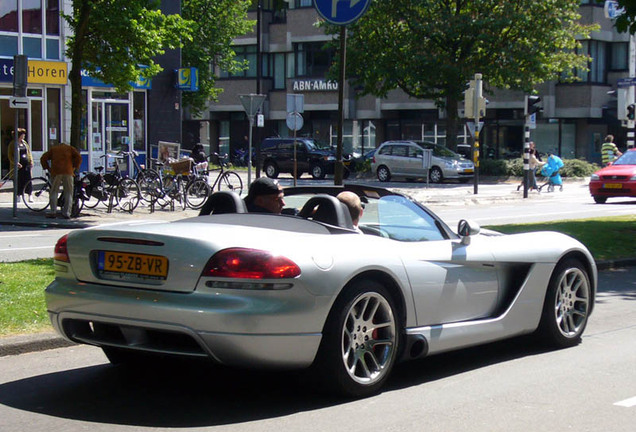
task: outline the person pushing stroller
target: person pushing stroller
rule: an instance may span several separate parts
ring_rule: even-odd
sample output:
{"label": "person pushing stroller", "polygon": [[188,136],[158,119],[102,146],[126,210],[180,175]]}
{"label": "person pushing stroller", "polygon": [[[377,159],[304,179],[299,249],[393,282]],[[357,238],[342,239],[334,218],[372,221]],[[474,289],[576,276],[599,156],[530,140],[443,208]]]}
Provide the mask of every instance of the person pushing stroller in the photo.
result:
{"label": "person pushing stroller", "polygon": [[539,187],[539,192],[547,185],[547,192],[553,192],[556,186],[560,186],[560,191],[563,191],[563,183],[562,178],[559,172],[564,165],[564,163],[560,157],[551,153],[548,153],[548,158],[546,162],[541,169],[541,175],[547,179],[546,182]]}

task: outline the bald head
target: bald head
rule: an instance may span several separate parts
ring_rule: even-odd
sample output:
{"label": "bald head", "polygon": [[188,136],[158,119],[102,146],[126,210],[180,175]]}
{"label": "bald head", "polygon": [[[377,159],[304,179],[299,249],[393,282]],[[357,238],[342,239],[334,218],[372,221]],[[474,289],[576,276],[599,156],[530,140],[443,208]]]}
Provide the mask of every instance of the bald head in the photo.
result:
{"label": "bald head", "polygon": [[350,213],[352,221],[354,226],[357,227],[363,212],[361,201],[358,195],[352,192],[348,191],[343,191],[337,195],[337,199],[346,205]]}

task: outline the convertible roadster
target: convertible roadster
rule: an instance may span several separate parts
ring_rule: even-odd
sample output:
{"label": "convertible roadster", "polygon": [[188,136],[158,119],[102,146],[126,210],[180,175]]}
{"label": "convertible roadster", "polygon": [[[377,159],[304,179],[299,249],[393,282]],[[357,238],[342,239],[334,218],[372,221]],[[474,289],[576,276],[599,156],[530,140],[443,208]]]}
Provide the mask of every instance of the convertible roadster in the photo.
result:
{"label": "convertible roadster", "polygon": [[[46,290],[46,300],[51,321],[58,332],[71,341],[99,346],[113,364],[147,361],[155,356],[180,356],[209,359],[220,364],[251,368],[306,368],[330,389],[349,396],[362,397],[379,392],[397,362],[535,332],[545,343],[558,348],[578,345],[593,308],[598,275],[593,258],[584,245],[562,233],[548,232],[507,235],[481,229],[467,220],[460,221],[456,233],[426,207],[407,196],[381,188],[353,185],[320,187],[298,187],[285,189],[286,204],[300,211],[280,215],[247,213],[244,202],[232,192],[217,192],[210,197],[203,215],[174,222],[140,221],[72,231],[57,242],[54,258],[56,277]],[[360,195],[365,210],[358,230],[354,230],[348,210],[335,196],[344,189]]]}

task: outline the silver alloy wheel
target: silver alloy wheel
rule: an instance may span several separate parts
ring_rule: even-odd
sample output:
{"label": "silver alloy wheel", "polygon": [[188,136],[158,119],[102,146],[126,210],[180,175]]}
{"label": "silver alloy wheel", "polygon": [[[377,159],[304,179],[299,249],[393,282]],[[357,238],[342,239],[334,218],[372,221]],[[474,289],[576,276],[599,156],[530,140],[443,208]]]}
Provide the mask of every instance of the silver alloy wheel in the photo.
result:
{"label": "silver alloy wheel", "polygon": [[379,180],[379,181],[384,182],[389,181],[390,177],[390,173],[387,167],[382,166],[378,168],[377,172],[377,176]]}
{"label": "silver alloy wheel", "polygon": [[586,275],[577,267],[568,269],[564,272],[558,285],[555,300],[555,312],[557,324],[559,330],[563,336],[570,338],[579,336],[587,321],[589,309],[589,302],[590,288]]}
{"label": "silver alloy wheel", "polygon": [[368,292],[362,294],[353,301],[350,308],[347,312],[342,332],[341,354],[345,368],[352,380],[363,385],[370,385],[382,379],[391,369],[386,367],[391,365],[397,344],[396,321],[389,301],[377,292]]}
{"label": "silver alloy wheel", "polygon": [[441,169],[437,167],[432,167],[430,171],[430,181],[433,183],[439,183],[442,181],[443,175]]}

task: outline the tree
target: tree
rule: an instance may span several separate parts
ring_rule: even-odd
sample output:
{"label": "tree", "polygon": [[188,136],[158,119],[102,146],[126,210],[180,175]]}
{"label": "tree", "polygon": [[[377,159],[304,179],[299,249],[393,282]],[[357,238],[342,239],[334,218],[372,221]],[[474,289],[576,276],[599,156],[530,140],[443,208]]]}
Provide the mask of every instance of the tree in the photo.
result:
{"label": "tree", "polygon": [[209,99],[216,100],[222,89],[215,88],[216,78],[212,65],[217,64],[223,70],[230,73],[239,72],[247,67],[247,62],[237,61],[232,46],[232,41],[238,36],[246,34],[254,28],[255,21],[247,19],[247,9],[252,0],[183,0],[182,9],[182,16],[192,22],[192,41],[185,43],[182,52],[182,65],[187,66],[197,67],[199,75],[199,90],[195,92],[184,92],[183,97],[183,103],[191,109],[193,114],[201,113]]}
{"label": "tree", "polygon": [[190,31],[191,25],[179,15],[164,15],[159,8],[160,0],[73,0],[73,15],[65,17],[74,34],[68,39],[67,54],[71,59],[71,70],[69,76],[71,87],[71,145],[80,149],[82,108],[81,87],[81,69],[85,70],[92,76],[113,85],[120,92],[130,91],[132,83],[140,77],[151,78],[163,69],[152,59],[166,50],[179,47],[183,41],[191,40]]}
{"label": "tree", "polygon": [[350,26],[347,47],[347,74],[353,87],[360,90],[360,95],[371,94],[382,98],[392,89],[401,89],[411,97],[434,100],[438,106],[447,109],[447,146],[455,148],[458,116],[457,107],[469,80],[480,72],[490,88],[514,89],[529,92],[539,83],[566,77],[573,78],[573,68],[587,68],[588,56],[575,52],[580,45],[576,38],[587,38],[596,26],[579,24],[578,0],[376,0],[362,18]]}

